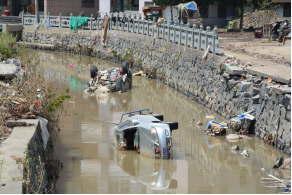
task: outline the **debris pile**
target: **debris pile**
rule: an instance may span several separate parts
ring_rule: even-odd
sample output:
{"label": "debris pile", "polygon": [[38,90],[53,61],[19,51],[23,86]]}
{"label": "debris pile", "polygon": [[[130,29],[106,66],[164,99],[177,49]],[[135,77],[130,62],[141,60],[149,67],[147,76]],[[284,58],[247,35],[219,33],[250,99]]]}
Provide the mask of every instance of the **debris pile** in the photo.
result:
{"label": "debris pile", "polygon": [[[246,29],[253,27],[254,28],[258,28],[263,27],[264,24],[269,23],[273,23],[277,21],[282,21],[283,19],[279,17],[278,18],[277,12],[273,11],[269,11],[269,13],[265,13],[264,11],[260,10],[260,11],[256,9],[255,11],[249,12],[245,14],[244,13],[243,22],[243,28]],[[239,29],[240,27],[240,19],[237,20],[237,22],[230,21],[229,24],[229,28]]]}

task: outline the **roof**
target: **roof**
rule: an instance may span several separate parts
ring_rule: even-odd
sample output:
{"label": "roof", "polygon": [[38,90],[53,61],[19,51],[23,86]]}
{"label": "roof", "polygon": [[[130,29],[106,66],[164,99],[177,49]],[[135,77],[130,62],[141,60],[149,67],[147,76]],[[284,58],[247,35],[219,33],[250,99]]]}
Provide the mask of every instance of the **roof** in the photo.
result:
{"label": "roof", "polygon": [[141,9],[143,10],[149,10],[147,9],[156,10],[165,10],[165,7],[159,6],[146,6]]}

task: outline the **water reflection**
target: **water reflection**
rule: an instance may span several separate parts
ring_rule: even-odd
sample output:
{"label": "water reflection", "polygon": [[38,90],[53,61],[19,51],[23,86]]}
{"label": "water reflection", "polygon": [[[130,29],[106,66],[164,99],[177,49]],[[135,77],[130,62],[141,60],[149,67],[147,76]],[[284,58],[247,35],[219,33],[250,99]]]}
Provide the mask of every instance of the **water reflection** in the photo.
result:
{"label": "water reflection", "polygon": [[114,150],[115,156],[114,160],[115,160],[117,164],[121,169],[132,177],[131,182],[135,183],[139,182],[145,186],[146,186],[153,190],[167,190],[168,188],[172,189],[176,189],[178,184],[177,180],[172,179],[173,169],[174,164],[172,160],[161,160],[153,159],[146,157],[142,155],[133,154],[133,152],[123,151]]}
{"label": "water reflection", "polygon": [[[285,171],[270,169],[279,156],[286,157],[283,153],[264,143],[256,137],[252,140],[241,140],[235,143],[226,141],[224,135],[212,138],[202,133],[209,120],[205,116],[214,115],[219,123],[226,119],[170,88],[154,80],[149,80],[144,77],[133,77],[133,90],[120,94],[105,94],[101,96],[92,96],[82,93],[80,89],[82,83],[89,80],[89,63],[96,64],[102,69],[117,65],[84,56],[80,56],[81,60],[77,63],[74,55],[62,53],[48,52],[42,52],[40,58],[46,57],[46,61],[40,61],[45,72],[49,66],[50,70],[46,78],[54,80],[61,79],[60,83],[55,83],[63,88],[71,87],[70,96],[75,97],[76,105],[71,104],[66,101],[64,106],[68,108],[69,116],[61,116],[61,131],[56,146],[56,152],[59,159],[63,162],[64,166],[57,184],[60,193],[279,193],[277,189],[263,187],[261,178],[271,174],[281,178],[290,177],[291,171]],[[141,156],[133,151],[118,152],[114,146],[114,125],[100,121],[103,120],[116,123],[120,121],[121,113],[148,108],[157,113],[164,114],[165,121],[179,121],[179,130],[173,131],[174,160],[158,161]],[[250,152],[250,158],[244,158],[239,154],[244,147]],[[190,126],[191,119],[200,120],[204,126]],[[241,151],[231,151],[227,149],[235,145],[239,145]],[[75,61],[72,69],[67,66]],[[259,171],[264,167],[266,172]]]}

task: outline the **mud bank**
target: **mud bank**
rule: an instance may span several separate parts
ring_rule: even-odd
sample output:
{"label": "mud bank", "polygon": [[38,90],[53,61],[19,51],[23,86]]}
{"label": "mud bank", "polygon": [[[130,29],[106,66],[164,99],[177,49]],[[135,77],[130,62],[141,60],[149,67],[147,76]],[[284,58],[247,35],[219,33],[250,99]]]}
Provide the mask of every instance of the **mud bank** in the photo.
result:
{"label": "mud bank", "polygon": [[[268,78],[263,74],[257,73],[248,69],[245,71],[230,67],[224,67],[224,58],[208,54],[207,59],[202,59],[204,52],[160,40],[156,40],[153,46],[153,38],[137,34],[117,31],[110,31],[107,40],[107,46],[102,46],[100,43],[99,31],[82,30],[75,32],[68,29],[51,28],[39,27],[38,29],[32,26],[24,26],[22,36],[22,40],[30,43],[40,43],[30,46],[33,48],[83,54],[108,60],[119,64],[125,55],[132,55],[133,67],[148,73],[158,80],[167,85],[172,87],[210,109],[215,111],[228,119],[235,116],[250,110],[254,110],[251,114],[256,117],[255,134],[265,140],[269,137],[268,134],[273,133],[273,140],[267,140],[271,144],[291,156],[291,87],[290,80],[286,80],[282,78],[274,77],[272,82],[268,82]],[[279,116],[279,124],[276,123]]]}

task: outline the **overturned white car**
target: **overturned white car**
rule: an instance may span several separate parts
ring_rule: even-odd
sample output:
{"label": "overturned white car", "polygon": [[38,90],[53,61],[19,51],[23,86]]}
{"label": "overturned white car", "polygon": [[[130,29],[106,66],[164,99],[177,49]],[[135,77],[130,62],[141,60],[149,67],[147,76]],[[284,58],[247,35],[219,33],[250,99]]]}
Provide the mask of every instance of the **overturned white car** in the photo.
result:
{"label": "overturned white car", "polygon": [[[141,154],[148,157],[159,159],[161,158],[166,159],[172,159],[173,157],[172,131],[178,129],[178,122],[169,122],[163,121],[163,115],[152,114],[152,112],[148,109],[144,109],[146,110],[142,110],[126,113],[122,115],[120,123],[115,129],[115,143],[116,147],[120,150],[135,150]],[[123,116],[128,115],[130,116],[126,120],[122,122]],[[148,115],[141,113],[148,110]]]}

